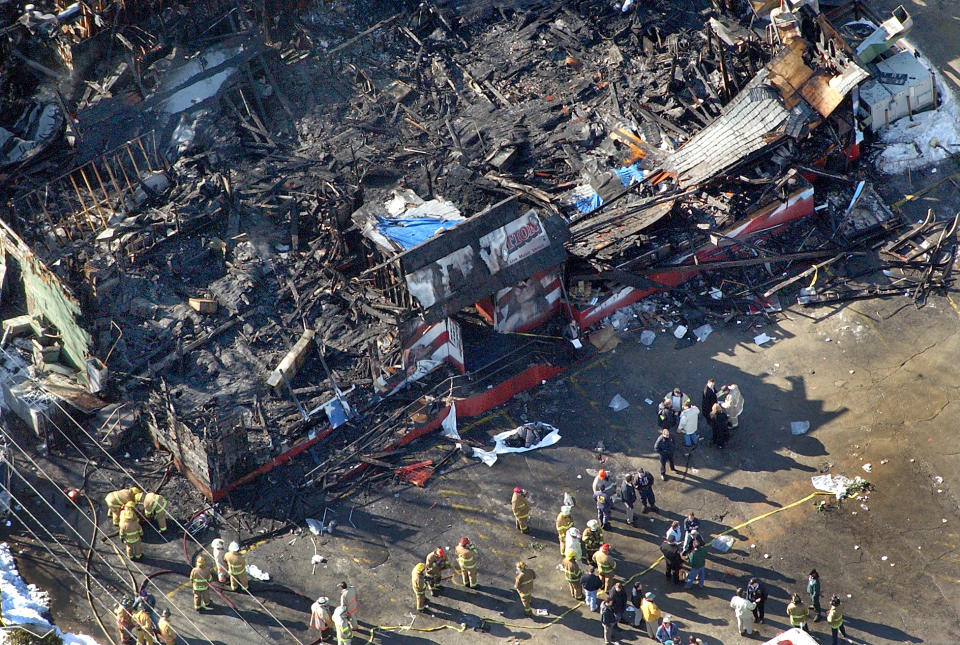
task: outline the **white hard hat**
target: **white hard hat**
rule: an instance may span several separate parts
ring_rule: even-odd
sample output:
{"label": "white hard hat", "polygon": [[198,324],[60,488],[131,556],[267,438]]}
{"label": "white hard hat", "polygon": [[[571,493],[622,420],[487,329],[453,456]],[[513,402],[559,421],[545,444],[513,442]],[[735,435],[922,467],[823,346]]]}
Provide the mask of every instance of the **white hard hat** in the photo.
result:
{"label": "white hard hat", "polygon": [[237,552],[239,551],[239,547],[238,543],[234,542],[231,542],[228,548],[229,552]]}
{"label": "white hard hat", "polygon": [[318,598],[317,603],[320,605],[326,605],[329,603],[329,599],[326,597],[322,596]]}
{"label": "white hard hat", "polygon": [[572,511],[572,507],[568,505],[563,505],[560,510],[562,514],[569,515]]}
{"label": "white hard hat", "polygon": [[576,527],[572,527],[569,531],[569,533],[568,534],[575,538],[580,537],[580,532]]}
{"label": "white hard hat", "polygon": [[595,529],[599,528],[599,524],[598,520],[594,519],[592,519],[587,522],[587,527],[591,529]]}
{"label": "white hard hat", "polygon": [[217,538],[212,541],[212,547],[215,549],[221,549],[221,550],[225,548],[225,544],[224,540],[220,538]]}

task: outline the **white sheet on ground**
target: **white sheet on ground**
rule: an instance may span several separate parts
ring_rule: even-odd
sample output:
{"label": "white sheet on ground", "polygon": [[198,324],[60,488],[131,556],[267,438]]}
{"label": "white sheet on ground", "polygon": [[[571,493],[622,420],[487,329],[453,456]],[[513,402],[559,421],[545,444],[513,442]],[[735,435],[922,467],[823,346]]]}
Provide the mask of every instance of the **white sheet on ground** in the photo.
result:
{"label": "white sheet on ground", "polygon": [[844,497],[849,487],[856,483],[863,481],[859,476],[852,480],[845,476],[841,475],[835,475],[825,474],[810,478],[815,489],[831,493],[835,495],[838,500]]}
{"label": "white sheet on ground", "polygon": [[486,465],[491,466],[496,462],[499,454],[518,453],[526,452],[554,445],[562,438],[558,429],[548,424],[540,423],[540,428],[551,430],[539,442],[529,447],[510,447],[504,442],[509,438],[522,432],[524,426],[502,432],[494,436],[495,445],[493,450],[489,451],[474,449],[473,456],[482,460]]}

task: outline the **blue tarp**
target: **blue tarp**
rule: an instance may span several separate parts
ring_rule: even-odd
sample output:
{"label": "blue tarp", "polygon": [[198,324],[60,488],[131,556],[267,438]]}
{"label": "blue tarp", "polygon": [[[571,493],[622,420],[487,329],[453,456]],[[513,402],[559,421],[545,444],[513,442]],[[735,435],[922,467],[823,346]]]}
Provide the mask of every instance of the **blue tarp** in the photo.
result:
{"label": "blue tarp", "polygon": [[643,181],[644,177],[644,171],[639,168],[639,162],[630,166],[615,169],[614,171],[620,179],[624,187]]}
{"label": "blue tarp", "polygon": [[464,220],[452,220],[435,217],[421,217],[399,218],[377,216],[377,228],[384,236],[397,243],[405,249],[410,249],[428,240],[441,229],[448,229],[453,227]]}
{"label": "blue tarp", "polygon": [[600,207],[603,203],[603,201],[599,194],[593,192],[588,195],[580,195],[576,196],[575,206],[581,213],[589,213]]}

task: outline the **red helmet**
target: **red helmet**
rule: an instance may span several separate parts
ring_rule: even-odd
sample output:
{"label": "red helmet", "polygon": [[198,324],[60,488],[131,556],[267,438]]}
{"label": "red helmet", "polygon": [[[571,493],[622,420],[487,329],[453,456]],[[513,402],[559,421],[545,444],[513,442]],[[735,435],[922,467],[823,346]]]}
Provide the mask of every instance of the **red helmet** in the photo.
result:
{"label": "red helmet", "polygon": [[607,543],[605,543],[600,546],[600,550],[605,553],[609,551],[610,545]]}
{"label": "red helmet", "polygon": [[461,546],[467,546],[470,542],[468,538],[466,537],[462,537],[459,542],[460,547]]}
{"label": "red helmet", "polygon": [[438,547],[437,546],[436,553],[440,558],[445,557],[445,553],[443,549],[444,548]]}
{"label": "red helmet", "polygon": [[515,487],[513,492],[516,493],[522,493],[523,491],[524,490],[520,487],[519,486]]}
{"label": "red helmet", "polygon": [[600,469],[598,473],[598,476],[601,478],[605,479],[607,476],[607,474],[605,470],[604,469]]}

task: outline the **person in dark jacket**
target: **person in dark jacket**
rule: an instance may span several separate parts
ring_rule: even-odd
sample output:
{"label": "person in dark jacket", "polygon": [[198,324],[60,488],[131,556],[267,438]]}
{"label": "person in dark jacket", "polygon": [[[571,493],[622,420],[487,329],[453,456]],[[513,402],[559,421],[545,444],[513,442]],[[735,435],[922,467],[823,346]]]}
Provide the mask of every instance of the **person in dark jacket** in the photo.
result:
{"label": "person in dark jacket", "polygon": [[642,511],[645,513],[649,511],[658,512],[656,505],[655,495],[653,490],[654,480],[653,475],[647,472],[642,468],[639,468],[637,475],[634,481],[640,500],[643,506]]}
{"label": "person in dark jacket", "polygon": [[628,601],[628,595],[627,591],[624,587],[622,582],[616,581],[608,596],[608,598],[611,602],[617,617],[617,622],[620,622],[623,618]]}
{"label": "person in dark jacket", "polygon": [[600,621],[602,626],[605,645],[613,645],[614,641],[614,635],[618,618],[612,603],[610,600],[604,600],[600,607]]}
{"label": "person in dark jacket", "polygon": [[746,589],[747,599],[756,604],[753,614],[755,620],[758,624],[764,622],[764,608],[768,595],[766,584],[754,577],[750,579]]}
{"label": "person in dark jacket", "polygon": [[630,603],[634,608],[634,615],[633,626],[639,629],[644,627],[644,621],[641,609],[642,602],[644,598],[644,594],[641,582],[635,582],[630,592]]}
{"label": "person in dark jacket", "polygon": [[612,505],[613,493],[603,490],[598,490],[594,495],[597,511],[597,517],[602,529],[609,529],[609,525],[610,513],[612,509]]}
{"label": "person in dark jacket", "polygon": [[712,410],[713,406],[718,403],[718,397],[716,391],[716,384],[715,379],[709,378],[707,381],[703,391],[700,410],[705,412]]}
{"label": "person in dark jacket", "polygon": [[710,421],[713,432],[713,442],[715,446],[722,449],[729,438],[729,422],[727,414],[719,404],[714,404],[709,416]]}
{"label": "person in dark jacket", "polygon": [[808,576],[808,580],[807,591],[810,596],[812,608],[816,613],[813,623],[822,621],[822,610],[820,602],[821,590],[820,576],[816,569],[812,569]]}
{"label": "person in dark jacket", "polygon": [[677,426],[678,416],[673,410],[671,398],[668,395],[658,406],[658,426],[663,430],[671,430]]}
{"label": "person in dark jacket", "polygon": [[674,463],[675,442],[671,435],[669,430],[664,429],[655,442],[654,447],[654,451],[658,453],[659,457],[661,479],[666,480],[666,465],[669,461],[671,468],[674,472],[679,472]]}
{"label": "person in dark jacket", "polygon": [[683,561],[678,544],[673,540],[664,540],[660,548],[664,558],[666,569],[666,577],[671,580],[675,584],[680,584],[680,578],[679,576]]}
{"label": "person in dark jacket", "polygon": [[585,596],[585,600],[592,611],[597,611],[598,607],[597,592],[601,589],[603,584],[601,578],[597,575],[595,565],[590,570],[582,575],[580,582]]}
{"label": "person in dark jacket", "polygon": [[629,473],[625,475],[618,491],[625,507],[626,518],[626,522],[631,525],[636,526],[634,519],[634,506],[637,497],[636,490],[634,486],[634,475]]}

